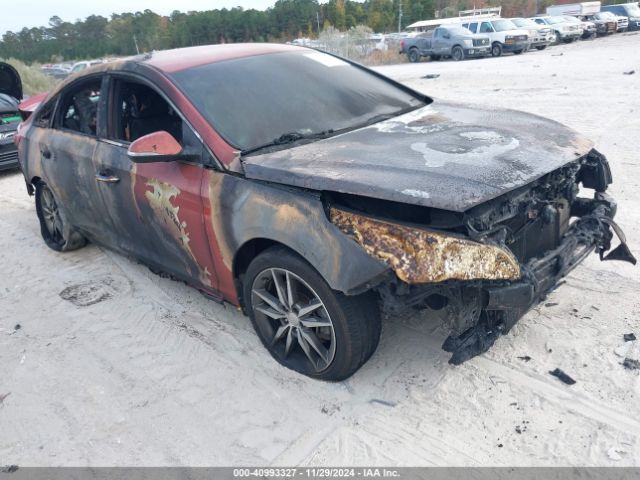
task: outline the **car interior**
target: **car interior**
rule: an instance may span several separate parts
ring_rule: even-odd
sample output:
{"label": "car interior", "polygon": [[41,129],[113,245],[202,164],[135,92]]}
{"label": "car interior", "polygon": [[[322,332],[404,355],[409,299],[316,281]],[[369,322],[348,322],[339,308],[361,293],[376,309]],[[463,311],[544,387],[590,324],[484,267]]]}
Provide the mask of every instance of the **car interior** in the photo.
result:
{"label": "car interior", "polygon": [[83,133],[89,135],[96,135],[97,123],[97,109],[101,88],[101,80],[95,80],[90,83],[84,84],[76,91],[65,99],[62,110],[62,125],[64,129]]}
{"label": "car interior", "polygon": [[131,142],[145,135],[158,131],[168,131],[178,142],[182,142],[182,120],[164,98],[151,88],[142,84],[124,81],[119,81],[116,85],[115,137],[118,141]]}

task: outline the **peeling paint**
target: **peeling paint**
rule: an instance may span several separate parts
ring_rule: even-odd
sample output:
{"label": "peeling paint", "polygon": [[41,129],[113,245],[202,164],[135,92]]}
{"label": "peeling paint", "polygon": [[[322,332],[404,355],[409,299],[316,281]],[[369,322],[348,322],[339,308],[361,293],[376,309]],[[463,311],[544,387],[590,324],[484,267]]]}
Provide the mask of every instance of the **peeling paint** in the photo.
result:
{"label": "peeling paint", "polygon": [[493,245],[488,245],[434,231],[424,230],[386,222],[332,208],[330,212],[331,221],[364,248],[366,252],[388,264],[402,281],[410,284],[442,282],[448,280],[515,280],[520,278],[520,269],[517,259],[508,251]]}

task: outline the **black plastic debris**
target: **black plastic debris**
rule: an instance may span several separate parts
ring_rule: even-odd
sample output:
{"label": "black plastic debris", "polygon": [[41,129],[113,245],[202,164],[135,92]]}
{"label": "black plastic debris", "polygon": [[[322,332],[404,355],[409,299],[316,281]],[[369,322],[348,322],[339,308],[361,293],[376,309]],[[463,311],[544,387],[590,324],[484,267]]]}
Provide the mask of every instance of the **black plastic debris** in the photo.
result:
{"label": "black plastic debris", "polygon": [[18,330],[22,328],[20,324],[16,324],[14,327],[14,330]]}
{"label": "black plastic debris", "polygon": [[548,302],[550,303],[545,303],[544,307],[551,307],[556,306],[559,304],[554,302]]}
{"label": "black plastic debris", "polygon": [[623,334],[623,338],[625,342],[628,341],[635,341],[636,339],[636,337],[634,333]]}
{"label": "black plastic debris", "polygon": [[529,362],[532,358],[530,356],[526,355],[524,356],[518,356],[517,358],[526,362]]}
{"label": "black plastic debris", "polygon": [[625,358],[622,364],[626,369],[633,370],[640,370],[640,361],[638,360],[633,359],[629,358]]}
{"label": "black plastic debris", "polygon": [[554,369],[556,370],[550,371],[549,372],[549,373],[557,378],[564,383],[568,385],[572,385],[576,383],[576,381],[559,368]]}
{"label": "black plastic debris", "polygon": [[624,75],[631,75],[635,74],[635,70],[629,70],[631,71],[623,72]]}
{"label": "black plastic debris", "polygon": [[428,79],[434,79],[440,77],[440,75],[438,74],[429,74],[425,75],[421,78]]}

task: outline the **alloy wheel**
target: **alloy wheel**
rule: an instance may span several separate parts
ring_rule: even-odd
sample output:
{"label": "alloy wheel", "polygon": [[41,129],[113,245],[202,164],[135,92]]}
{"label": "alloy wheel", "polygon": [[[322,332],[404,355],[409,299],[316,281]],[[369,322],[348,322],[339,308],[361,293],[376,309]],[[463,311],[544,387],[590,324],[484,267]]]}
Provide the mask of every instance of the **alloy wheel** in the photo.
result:
{"label": "alloy wheel", "polygon": [[303,280],[291,271],[280,268],[268,268],[256,276],[251,289],[252,297],[251,303],[255,319],[268,344],[268,348],[286,365],[299,369],[310,370],[315,373],[322,372],[330,366],[335,356],[336,348],[336,340],[334,326],[326,307],[316,292]]}
{"label": "alloy wheel", "polygon": [[58,206],[54,198],[52,192],[47,188],[43,188],[41,196],[41,206],[44,222],[47,230],[52,240],[56,242],[61,241],[63,237],[63,225]]}

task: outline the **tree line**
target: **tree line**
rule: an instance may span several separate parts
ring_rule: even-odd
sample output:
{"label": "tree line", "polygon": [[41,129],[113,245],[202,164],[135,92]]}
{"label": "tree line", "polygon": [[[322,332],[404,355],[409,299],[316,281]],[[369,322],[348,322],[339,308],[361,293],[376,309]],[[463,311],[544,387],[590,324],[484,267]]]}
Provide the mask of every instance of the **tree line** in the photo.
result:
{"label": "tree line", "polygon": [[175,11],[168,16],[161,16],[150,10],[132,13],[113,14],[110,18],[94,15],[72,23],[55,16],[50,19],[48,26],[25,28],[17,32],[5,32],[0,43],[0,58],[15,58],[27,62],[59,62],[64,60],[97,58],[111,55],[120,56],[155,50],[216,43],[284,41],[299,37],[316,37],[329,25],[342,31],[358,25],[366,25],[376,32],[397,32],[399,20],[402,28],[416,21],[433,18],[438,11],[441,16],[457,15],[457,10],[501,4],[514,14],[528,14],[550,0],[330,0],[323,4],[316,0],[277,0],[274,6],[264,11],[238,8],[188,12]]}

